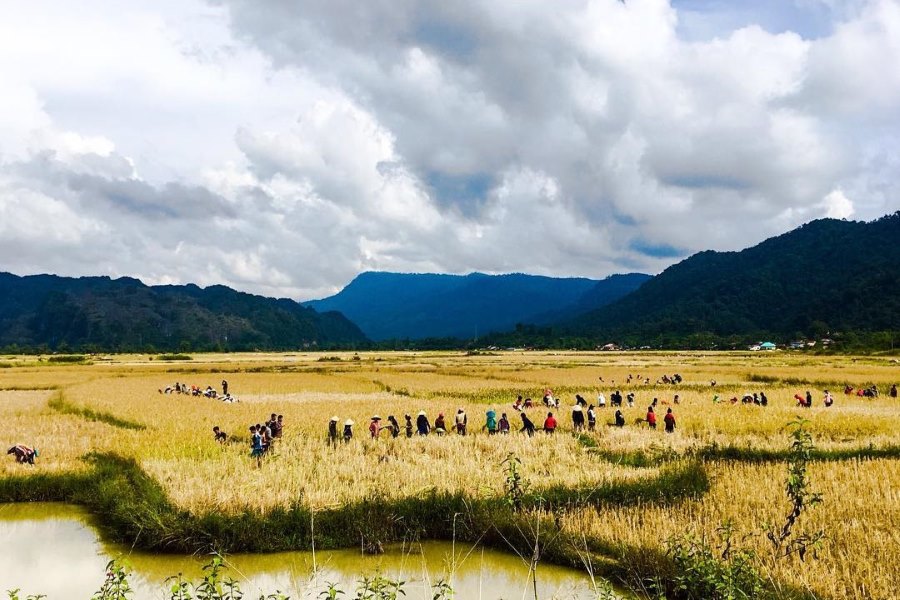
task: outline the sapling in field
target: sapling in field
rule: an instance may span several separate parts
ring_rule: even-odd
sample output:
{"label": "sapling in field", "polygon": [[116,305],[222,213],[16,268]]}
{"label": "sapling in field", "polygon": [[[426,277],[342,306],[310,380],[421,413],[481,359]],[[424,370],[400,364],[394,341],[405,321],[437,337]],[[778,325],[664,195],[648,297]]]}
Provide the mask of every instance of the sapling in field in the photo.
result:
{"label": "sapling in field", "polygon": [[795,554],[803,561],[809,550],[816,552],[825,538],[824,530],[796,534],[793,529],[801,515],[813,507],[822,502],[822,494],[812,491],[807,472],[812,453],[815,448],[811,433],[805,428],[807,421],[800,418],[789,423],[792,441],[788,461],[788,476],[785,483],[785,489],[791,506],[790,511],[781,526],[768,525],[766,535],[772,546],[774,559],[785,558]]}

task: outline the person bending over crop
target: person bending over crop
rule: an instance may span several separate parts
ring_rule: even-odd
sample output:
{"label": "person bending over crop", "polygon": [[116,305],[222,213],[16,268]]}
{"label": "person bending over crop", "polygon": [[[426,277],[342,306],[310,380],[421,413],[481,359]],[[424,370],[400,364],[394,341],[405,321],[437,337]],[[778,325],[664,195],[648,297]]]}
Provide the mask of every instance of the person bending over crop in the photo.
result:
{"label": "person bending over crop", "polygon": [[528,417],[526,413],[522,412],[521,415],[523,425],[519,432],[526,432],[530,438],[534,435],[536,429],[534,424]]}
{"label": "person bending over crop", "polygon": [[225,443],[227,438],[227,433],[221,430],[218,425],[213,427],[214,438],[216,442],[221,443]]}
{"label": "person bending over crop", "polygon": [[8,449],[7,454],[13,454],[17,463],[34,465],[34,460],[39,454],[37,450],[23,444],[18,444]]}
{"label": "person bending over crop", "polygon": [[397,438],[399,434],[400,430],[400,426],[396,419],[393,415],[389,415],[388,419],[389,425],[387,426],[390,430],[392,438]]}

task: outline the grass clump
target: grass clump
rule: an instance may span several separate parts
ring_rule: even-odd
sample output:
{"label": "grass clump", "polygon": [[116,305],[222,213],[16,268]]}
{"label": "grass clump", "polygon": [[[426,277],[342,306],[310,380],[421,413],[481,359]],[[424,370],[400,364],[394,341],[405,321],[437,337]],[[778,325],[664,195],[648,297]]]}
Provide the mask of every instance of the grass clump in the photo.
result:
{"label": "grass clump", "polygon": [[87,364],[87,357],[83,355],[74,355],[54,355],[47,358],[48,363],[63,364]]}
{"label": "grass clump", "polygon": [[170,353],[168,354],[161,354],[157,356],[157,359],[161,361],[190,361],[194,359],[191,355],[178,353]]}

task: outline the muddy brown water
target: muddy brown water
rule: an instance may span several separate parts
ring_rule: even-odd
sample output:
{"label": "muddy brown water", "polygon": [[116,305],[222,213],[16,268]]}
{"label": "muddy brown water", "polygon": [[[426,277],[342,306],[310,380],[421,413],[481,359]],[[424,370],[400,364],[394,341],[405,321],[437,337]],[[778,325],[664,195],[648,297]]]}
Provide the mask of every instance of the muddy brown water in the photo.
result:
{"label": "muddy brown water", "polygon": [[[430,584],[442,578],[450,579],[457,599],[506,600],[535,598],[527,562],[516,555],[459,543],[427,542],[414,547],[388,546],[384,555],[364,556],[357,550],[307,552],[229,555],[227,575],[239,582],[247,599],[280,590],[294,599],[317,599],[329,582],[337,583],[346,593],[342,598],[354,598],[359,579],[379,574],[408,582],[404,588],[408,600],[431,599]],[[134,600],[161,600],[167,598],[165,579],[179,573],[196,582],[209,557],[144,553],[101,541],[87,513],[77,506],[52,503],[29,504],[0,504],[0,596],[10,589],[21,588],[21,594],[46,594],[48,600],[88,600],[101,584],[106,563],[112,558],[125,558],[133,573],[130,580],[135,591]],[[540,600],[559,599],[582,600],[596,597],[590,576],[584,571],[542,564],[538,568],[538,596]]]}

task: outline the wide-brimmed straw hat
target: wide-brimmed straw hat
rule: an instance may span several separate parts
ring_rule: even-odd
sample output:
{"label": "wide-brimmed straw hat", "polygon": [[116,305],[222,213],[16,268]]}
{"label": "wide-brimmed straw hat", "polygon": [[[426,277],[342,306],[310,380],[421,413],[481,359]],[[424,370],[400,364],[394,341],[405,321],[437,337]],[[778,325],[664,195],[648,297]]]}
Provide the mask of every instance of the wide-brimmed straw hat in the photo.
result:
{"label": "wide-brimmed straw hat", "polygon": [[427,413],[423,410],[421,410],[418,414],[418,416],[425,416],[426,414]]}
{"label": "wide-brimmed straw hat", "polygon": [[345,422],[345,425],[351,425],[351,427],[354,423],[351,419],[347,419]]}
{"label": "wide-brimmed straw hat", "polygon": [[339,417],[337,416],[333,416],[330,420],[331,422],[335,422],[339,421]]}
{"label": "wide-brimmed straw hat", "polygon": [[371,417],[371,420],[375,420],[375,421],[379,420],[383,420],[382,419],[379,415],[375,415]]}

